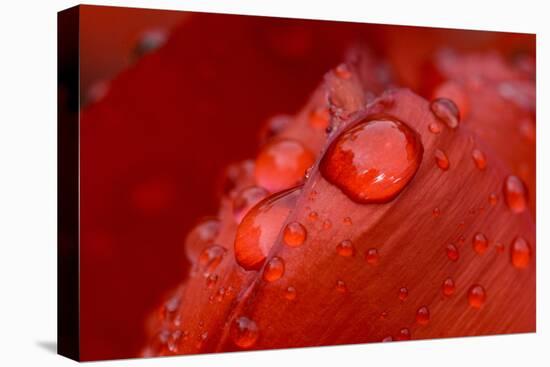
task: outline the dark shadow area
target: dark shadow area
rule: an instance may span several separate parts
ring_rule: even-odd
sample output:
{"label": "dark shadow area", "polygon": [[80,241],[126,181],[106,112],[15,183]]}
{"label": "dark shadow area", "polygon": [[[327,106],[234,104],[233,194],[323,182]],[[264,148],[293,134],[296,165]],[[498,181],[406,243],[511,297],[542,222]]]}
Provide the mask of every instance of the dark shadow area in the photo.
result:
{"label": "dark shadow area", "polygon": [[57,342],[55,341],[37,341],[36,344],[43,349],[47,351],[52,353],[57,354]]}

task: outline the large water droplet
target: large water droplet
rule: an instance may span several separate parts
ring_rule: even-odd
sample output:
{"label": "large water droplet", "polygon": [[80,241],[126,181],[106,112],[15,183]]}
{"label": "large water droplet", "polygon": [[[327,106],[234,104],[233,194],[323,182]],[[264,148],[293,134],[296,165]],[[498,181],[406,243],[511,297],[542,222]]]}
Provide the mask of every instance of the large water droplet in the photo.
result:
{"label": "large water droplet", "polygon": [[473,247],[476,253],[480,254],[484,254],[486,251],[488,247],[488,241],[486,237],[483,233],[476,233],[473,238]]}
{"label": "large water droplet", "polygon": [[474,285],[469,289],[468,294],[468,301],[471,307],[476,308],[481,308],[485,302],[486,298],[486,293],[484,288],[480,285]]}
{"label": "large water droplet", "polygon": [[249,187],[242,190],[236,195],[233,201],[233,212],[237,223],[241,222],[243,218],[250,209],[260,201],[264,199],[269,193],[264,188],[253,186],[254,187]]}
{"label": "large water droplet", "polygon": [[453,279],[449,277],[450,278],[445,279],[445,280],[442,285],[442,291],[445,296],[451,296],[455,291],[455,284]]}
{"label": "large water droplet", "polygon": [[527,205],[527,192],[525,186],[521,180],[521,179],[516,176],[511,175],[506,178],[504,182],[503,192],[506,203],[510,210],[516,213],[522,212],[526,209]]}
{"label": "large water droplet", "polygon": [[299,183],[304,178],[304,173],[313,163],[315,158],[313,154],[298,141],[286,139],[269,142],[263,147],[256,160],[255,175],[258,184],[271,192],[275,192],[289,188]]}
{"label": "large water droplet", "polygon": [[337,245],[336,250],[339,255],[345,257],[349,257],[354,255],[355,253],[355,249],[351,241],[349,240],[343,240]]}
{"label": "large water droplet", "polygon": [[301,245],[305,242],[307,236],[307,232],[305,228],[301,223],[297,222],[289,222],[285,227],[283,235],[283,239],[285,244],[292,247],[297,247]]}
{"label": "large water droplet", "polygon": [[520,269],[525,268],[529,265],[531,258],[532,251],[530,245],[524,237],[518,236],[513,241],[511,245],[510,251],[511,255],[511,259],[513,266]]}
{"label": "large water droplet", "polygon": [[427,306],[422,306],[417,310],[416,317],[416,322],[421,325],[427,325],[430,319],[430,315],[429,310]]}
{"label": "large water droplet", "polygon": [[259,329],[256,323],[252,320],[245,316],[241,316],[233,321],[230,330],[230,336],[235,345],[243,349],[247,349],[253,347],[257,341],[259,337]]}
{"label": "large water droplet", "polygon": [[487,162],[486,157],[484,153],[477,149],[472,150],[472,158],[477,168],[481,170],[485,170],[487,165]]}
{"label": "large water droplet", "polygon": [[405,124],[395,119],[381,117],[362,122],[341,134],[329,147],[322,159],[320,165],[320,171],[325,179],[338,187],[351,199],[360,203],[387,202],[399,194],[413,177],[417,171],[422,159],[423,149],[419,136]]}
{"label": "large water droplet", "polygon": [[275,281],[279,279],[283,276],[285,268],[284,262],[281,258],[277,257],[273,257],[266,265],[263,275],[263,279],[269,282]]}
{"label": "large water droplet", "polygon": [[453,244],[449,244],[446,246],[446,250],[447,256],[451,261],[457,261],[459,257],[459,252],[457,247]]}
{"label": "large water droplet", "polygon": [[441,121],[451,128],[457,128],[460,120],[460,116],[458,108],[455,103],[451,100],[446,98],[440,98],[433,100],[430,104],[430,108],[434,115]]}
{"label": "large water droplet", "polygon": [[442,150],[438,149],[436,149],[434,153],[435,160],[437,165],[441,170],[445,171],[449,169],[450,165],[450,164],[449,160],[447,156]]}
{"label": "large water droplet", "polygon": [[260,269],[264,262],[266,257],[277,238],[281,228],[291,209],[294,208],[296,201],[301,192],[300,188],[294,188],[270,196],[260,202],[249,211],[238,226],[234,244],[236,261],[246,270],[256,270]]}

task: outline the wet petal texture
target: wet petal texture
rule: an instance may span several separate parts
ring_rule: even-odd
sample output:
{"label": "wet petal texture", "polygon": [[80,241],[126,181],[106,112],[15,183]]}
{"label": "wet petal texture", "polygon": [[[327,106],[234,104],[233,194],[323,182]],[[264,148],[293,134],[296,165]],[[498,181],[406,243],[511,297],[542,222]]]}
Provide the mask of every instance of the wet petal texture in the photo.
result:
{"label": "wet petal texture", "polygon": [[[334,26],[329,23],[205,15],[191,18],[177,28],[158,50],[150,52],[110,83],[107,92],[82,113],[82,155],[89,163],[82,171],[82,187],[95,193],[83,198],[83,252],[97,257],[83,256],[82,282],[91,292],[82,295],[82,328],[104,344],[104,358],[114,357],[118,344],[102,337],[124,330],[141,330],[143,314],[156,306],[146,323],[147,340],[141,353],[147,356],[401,340],[534,331],[535,325],[535,282],[536,260],[535,221],[535,143],[536,123],[533,60],[503,58],[523,44],[518,39],[464,37],[456,51],[434,47],[457,39],[458,32],[407,28],[405,32],[382,27],[364,31],[361,25]],[[489,46],[500,53],[464,52]],[[98,318],[109,323],[108,333],[93,323]],[[90,349],[89,339],[83,338],[83,358]],[[126,340],[140,341],[138,331]],[[120,149],[120,141],[127,141],[126,149]],[[114,301],[99,304],[100,297]],[[362,46],[368,39],[373,49]],[[106,270],[97,276],[98,266]]]}

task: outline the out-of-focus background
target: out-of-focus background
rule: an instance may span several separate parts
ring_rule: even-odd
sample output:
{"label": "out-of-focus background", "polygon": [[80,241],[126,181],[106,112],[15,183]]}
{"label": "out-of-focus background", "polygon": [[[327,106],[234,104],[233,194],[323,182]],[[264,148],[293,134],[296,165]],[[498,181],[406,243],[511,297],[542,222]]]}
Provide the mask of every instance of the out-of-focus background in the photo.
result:
{"label": "out-of-focus background", "polygon": [[[280,113],[294,113],[306,100],[327,70],[339,62],[351,44],[365,43],[393,69],[395,82],[427,95],[430,83],[416,71],[429,67],[431,56],[443,46],[461,51],[496,50],[511,59],[523,54],[534,55],[535,41],[533,36],[504,33],[463,31],[332,22],[295,20],[121,8],[82,6],[80,12],[80,91],[60,86],[60,94],[67,102],[60,114],[80,113],[81,153],[81,255],[80,259],[81,351],[83,360],[135,357],[145,342],[144,323],[147,316],[170,290],[183,280],[188,264],[183,251],[185,234],[201,216],[215,215],[223,170],[229,163],[252,156],[258,147],[258,132],[268,117]],[[80,93],[79,103],[70,103]]]}

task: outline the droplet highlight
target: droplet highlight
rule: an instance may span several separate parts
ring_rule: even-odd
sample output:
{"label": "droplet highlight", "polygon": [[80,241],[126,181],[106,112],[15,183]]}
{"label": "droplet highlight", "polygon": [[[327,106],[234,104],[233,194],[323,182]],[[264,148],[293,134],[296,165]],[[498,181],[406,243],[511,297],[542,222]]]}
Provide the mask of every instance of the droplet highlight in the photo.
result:
{"label": "droplet highlight", "polygon": [[439,98],[434,100],[430,104],[430,108],[435,117],[444,123],[450,128],[457,128],[460,121],[460,117],[459,110],[455,103],[451,100],[446,98]]}
{"label": "droplet highlight", "polygon": [[455,290],[455,283],[453,279],[449,277],[450,278],[445,279],[442,285],[442,292],[444,296],[448,297],[454,294]]}
{"label": "droplet highlight", "polygon": [[371,248],[369,249],[368,249],[365,255],[365,259],[368,264],[373,265],[377,265],[379,262],[379,254],[377,249],[375,248]]}
{"label": "droplet highlight", "polygon": [[482,233],[477,232],[474,236],[472,241],[473,245],[473,249],[474,249],[476,253],[480,254],[480,255],[485,253],[488,247],[488,240],[486,236]]}
{"label": "droplet highlight", "polygon": [[517,213],[521,213],[526,209],[527,205],[527,191],[524,184],[521,179],[516,176],[512,175],[506,178],[504,182],[503,191],[505,201],[508,207],[512,212]]}
{"label": "droplet highlight", "polygon": [[430,318],[430,314],[429,310],[427,306],[422,306],[417,310],[416,317],[416,322],[420,325],[427,325],[429,322]]}
{"label": "droplet highlight", "polygon": [[531,246],[525,238],[518,236],[513,240],[510,248],[511,260],[512,263],[515,268],[522,269],[526,268],[529,264],[531,259],[532,253]]}
{"label": "droplet highlight", "polygon": [[297,247],[303,244],[307,237],[307,231],[301,223],[297,222],[289,222],[285,227],[283,235],[283,240],[285,244],[291,247]]}
{"label": "droplet highlight", "polygon": [[339,256],[348,257],[354,256],[355,252],[355,249],[352,242],[349,240],[343,240],[337,245],[336,250]]}
{"label": "droplet highlight", "polygon": [[434,153],[434,155],[435,161],[437,165],[441,170],[446,171],[450,168],[450,164],[449,160],[447,156],[442,150],[438,149],[436,149]]}
{"label": "droplet highlight", "polygon": [[471,287],[468,292],[468,301],[470,306],[474,308],[481,308],[485,302],[486,300],[486,293],[484,288],[480,285],[475,284]]}
{"label": "droplet highlight", "polygon": [[263,279],[266,281],[271,282],[275,281],[279,279],[283,276],[285,268],[284,262],[281,258],[277,257],[273,257],[266,265],[263,275]]}

